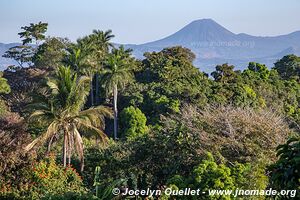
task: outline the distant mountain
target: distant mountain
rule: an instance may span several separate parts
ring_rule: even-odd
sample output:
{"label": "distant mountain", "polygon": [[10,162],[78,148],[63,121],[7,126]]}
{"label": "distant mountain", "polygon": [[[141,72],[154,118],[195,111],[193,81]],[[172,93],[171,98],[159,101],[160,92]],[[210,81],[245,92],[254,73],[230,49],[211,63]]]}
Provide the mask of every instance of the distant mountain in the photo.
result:
{"label": "distant mountain", "polygon": [[238,34],[233,33],[220,25],[211,19],[203,19],[194,21],[187,25],[177,32],[165,38],[155,41],[139,45],[135,45],[129,44],[124,46],[134,49],[134,55],[139,58],[142,58],[144,52],[160,51],[162,48],[179,45],[189,48],[196,54],[196,59],[194,64],[202,70],[207,72],[211,72],[217,64],[227,63],[235,65],[237,69],[244,69],[250,61],[254,61],[263,63],[272,68],[274,62],[287,54],[293,54],[300,55],[300,31],[294,32],[290,34],[272,37],[264,37],[252,36],[244,33]]}
{"label": "distant mountain", "polygon": [[[263,63],[272,68],[274,62],[287,54],[293,54],[300,55],[300,31],[298,31],[285,35],[270,37],[262,37],[249,35],[244,33],[236,34],[223,27],[211,19],[202,19],[194,21],[187,25],[177,32],[169,36],[159,40],[138,45],[132,44],[126,44],[125,47],[130,48],[134,50],[133,54],[138,58],[142,59],[145,52],[159,51],[166,47],[180,45],[191,49],[196,55],[195,65],[204,71],[209,72],[213,71],[216,65],[219,64],[227,63],[235,65],[237,70],[247,68],[248,62],[253,61]],[[10,47],[17,44],[0,44],[0,56]],[[12,63],[11,60],[0,58],[0,69]]]}

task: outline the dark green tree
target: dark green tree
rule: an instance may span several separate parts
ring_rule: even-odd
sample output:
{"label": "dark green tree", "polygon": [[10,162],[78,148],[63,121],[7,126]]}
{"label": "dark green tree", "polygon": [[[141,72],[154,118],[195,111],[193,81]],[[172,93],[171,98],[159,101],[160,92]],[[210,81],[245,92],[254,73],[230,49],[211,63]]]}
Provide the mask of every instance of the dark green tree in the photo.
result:
{"label": "dark green tree", "polygon": [[135,71],[136,82],[127,87],[121,97],[123,105],[121,105],[123,108],[131,105],[135,107],[139,107],[147,117],[148,123],[153,125],[158,122],[160,114],[178,113],[182,104],[188,103],[194,103],[200,106],[203,106],[207,103],[210,90],[209,86],[211,81],[206,75],[193,66],[192,60],[195,56],[189,49],[178,46],[166,48],[159,52],[146,53],[144,54],[145,58],[142,63],[138,62]]}
{"label": "dark green tree", "polygon": [[3,57],[15,60],[18,64],[20,68],[23,68],[25,63],[26,64],[27,64],[31,62],[32,58],[33,54],[34,56],[33,48],[30,46],[20,45],[22,46],[18,46],[12,47],[7,51],[5,53],[3,56]]}
{"label": "dark green tree", "polygon": [[39,68],[53,69],[53,70],[58,68],[58,67],[62,65],[62,62],[66,54],[66,50],[70,42],[66,39],[57,37],[50,37],[45,40],[45,42],[38,47],[36,52],[32,60],[35,66]]}
{"label": "dark green tree", "polygon": [[122,111],[120,114],[120,122],[122,129],[122,134],[128,139],[134,139],[141,136],[145,135],[148,131],[148,128],[146,124],[147,120],[146,116],[143,114],[139,108],[136,108],[132,106],[131,106],[122,110]]}
{"label": "dark green tree", "polygon": [[268,68],[263,64],[252,62],[250,62],[248,66],[248,69],[251,71],[258,73],[261,79],[268,79],[270,74],[270,72]]}
{"label": "dark green tree", "polygon": [[300,57],[298,57],[295,55],[286,55],[275,63],[274,65],[275,65],[274,69],[276,69],[281,77],[284,79],[294,78],[298,80],[299,80],[300,72]]}
{"label": "dark green tree", "polygon": [[[3,57],[13,59],[18,63],[20,68],[24,67],[24,64],[27,63],[27,65],[30,65],[33,57],[39,44],[39,42],[45,39],[45,33],[47,29],[48,24],[40,22],[36,24],[31,23],[30,26],[25,26],[20,28],[24,30],[25,31],[18,33],[18,34],[22,40],[23,45],[12,47],[3,55]],[[35,42],[35,44],[31,43]]]}
{"label": "dark green tree", "polygon": [[48,26],[48,23],[44,23],[40,21],[36,24],[32,23],[31,22],[29,26],[20,27],[25,31],[18,33],[18,34],[22,40],[23,44],[24,45],[34,43],[38,46],[39,42],[45,39],[45,34],[47,30]]}
{"label": "dark green tree", "polygon": [[270,179],[271,187],[273,187],[277,189],[284,189],[297,190],[298,194],[297,195],[298,199],[300,196],[299,192],[300,190],[300,172],[299,168],[300,164],[300,141],[299,137],[297,138],[292,138],[288,140],[286,144],[280,145],[278,146],[277,151],[277,155],[279,159],[276,163],[270,166],[269,170],[271,171],[271,175]]}
{"label": "dark green tree", "polygon": [[216,66],[216,70],[213,72],[211,74],[215,80],[215,81],[220,82],[224,84],[226,83],[230,83],[235,82],[238,76],[239,71],[233,71],[234,67],[233,65],[229,65],[226,63],[227,64],[218,65]]}

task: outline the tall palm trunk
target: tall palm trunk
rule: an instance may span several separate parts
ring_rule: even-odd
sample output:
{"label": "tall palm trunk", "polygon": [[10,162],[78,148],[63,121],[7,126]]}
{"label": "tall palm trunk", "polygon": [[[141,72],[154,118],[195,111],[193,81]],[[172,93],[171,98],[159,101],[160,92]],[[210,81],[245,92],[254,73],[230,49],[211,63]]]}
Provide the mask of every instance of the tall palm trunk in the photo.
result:
{"label": "tall palm trunk", "polygon": [[64,137],[63,150],[63,166],[66,167],[67,159],[67,138],[66,133],[64,133]]}
{"label": "tall palm trunk", "polygon": [[83,172],[84,168],[84,158],[82,158],[80,162],[80,171]]}
{"label": "tall palm trunk", "polygon": [[67,145],[68,143],[67,154],[67,163],[69,167],[71,163],[72,149],[71,139],[72,141],[71,137],[70,132],[67,132],[68,134],[67,140],[68,138],[68,142]]}
{"label": "tall palm trunk", "polygon": [[95,75],[95,101],[96,105],[99,105],[100,101],[99,103],[99,81],[98,83],[99,79],[98,81],[99,77],[98,79],[99,76],[97,72]]}
{"label": "tall palm trunk", "polygon": [[114,106],[114,139],[117,139],[117,119],[118,115],[117,106],[117,97],[118,93],[117,90],[117,86],[115,83],[113,90]]}
{"label": "tall palm trunk", "polygon": [[94,104],[94,99],[93,84],[93,75],[91,75],[90,78],[91,79],[90,82],[90,106],[92,107]]}

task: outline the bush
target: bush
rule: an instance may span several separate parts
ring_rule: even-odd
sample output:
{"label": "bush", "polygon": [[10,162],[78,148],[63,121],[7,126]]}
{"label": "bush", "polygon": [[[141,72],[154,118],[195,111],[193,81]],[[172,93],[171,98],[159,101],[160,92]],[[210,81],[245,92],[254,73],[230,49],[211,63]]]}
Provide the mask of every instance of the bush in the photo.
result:
{"label": "bush", "polygon": [[100,200],[100,199],[93,195],[88,193],[77,193],[71,192],[67,192],[63,194],[48,195],[42,198],[42,200],[94,200]]}
{"label": "bush", "polygon": [[146,117],[141,111],[139,108],[135,108],[132,106],[125,108],[120,114],[120,115],[122,130],[123,133],[127,139],[134,139],[141,136],[145,135],[148,131],[148,127],[146,125],[146,121],[147,121]]}
{"label": "bush", "polygon": [[12,196],[16,198],[20,198],[29,199],[27,198],[36,199],[40,199],[46,197],[50,195],[62,195],[69,192],[76,193],[80,193],[85,192],[85,188],[83,186],[81,178],[74,168],[70,167],[64,168],[60,165],[56,164],[55,157],[52,155],[39,162],[35,163],[23,169],[19,172],[21,176],[26,177],[26,182],[19,182],[9,183],[1,182],[1,190],[0,197],[4,196]]}
{"label": "bush", "polygon": [[[209,196],[208,194],[208,190],[224,190],[247,189],[254,189],[249,186],[249,182],[250,174],[254,173],[250,165],[246,164],[235,163],[229,167],[222,163],[218,164],[211,153],[208,153],[206,158],[202,160],[200,164],[195,167],[191,174],[187,177],[176,175],[167,181],[168,187],[175,187],[179,189],[189,188],[206,192],[205,194],[201,194],[201,196],[196,196],[182,197],[178,199],[231,199],[231,196],[219,196],[221,195]],[[261,187],[256,187],[255,189],[265,189],[267,182],[267,178],[263,173],[261,178],[252,180],[253,182],[262,183]]]}
{"label": "bush", "polygon": [[8,110],[7,106],[4,101],[0,98],[0,117],[2,117],[6,114]]}
{"label": "bush", "polygon": [[271,172],[270,183],[271,187],[275,188],[279,190],[283,189],[290,190],[298,190],[297,193],[297,197],[300,198],[300,193],[299,195],[300,187],[300,172],[299,168],[300,164],[300,141],[299,137],[297,138],[292,138],[287,141],[287,143],[282,145],[278,146],[277,151],[278,149],[277,154],[279,158],[279,160],[268,168]]}
{"label": "bush", "polygon": [[2,78],[3,74],[4,73],[0,71],[0,94],[5,93],[3,94],[8,94],[11,90],[9,85],[8,84],[7,80],[4,78]]}
{"label": "bush", "polygon": [[22,148],[23,146],[31,141],[31,136],[26,130],[26,126],[23,119],[17,114],[8,112],[2,117],[0,117],[0,176],[0,180],[5,180],[5,179],[13,181],[18,177],[18,171],[25,166],[29,165],[29,163],[33,160],[35,156],[33,151],[29,153],[24,152]]}

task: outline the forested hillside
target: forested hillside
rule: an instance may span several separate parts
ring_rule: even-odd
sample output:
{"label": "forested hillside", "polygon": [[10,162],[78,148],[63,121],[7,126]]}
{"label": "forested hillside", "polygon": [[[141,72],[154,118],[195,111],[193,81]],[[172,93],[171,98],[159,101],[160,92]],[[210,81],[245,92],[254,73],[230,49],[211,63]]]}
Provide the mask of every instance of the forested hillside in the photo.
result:
{"label": "forested hillside", "polygon": [[[20,64],[12,66],[0,74],[0,199],[165,199],[279,199],[300,198],[300,142],[299,138],[300,108],[300,57],[293,55],[285,55],[272,66],[251,62],[241,71],[226,63],[217,66],[211,74],[204,73],[192,64],[196,56],[190,49],[181,46],[165,47],[162,51],[145,53],[142,61],[132,57],[132,50],[112,45],[111,40],[114,36],[111,31],[93,30],[91,34],[72,42],[64,38],[46,36],[48,23],[40,23],[23,26],[20,34],[21,44],[8,50],[5,55]],[[147,195],[124,195],[113,193],[117,190],[122,192],[126,188],[144,190],[148,188],[158,190],[191,188],[207,192],[196,196],[159,195],[151,197]],[[261,195],[251,196],[209,195],[207,191],[212,189],[237,190],[270,190],[291,190],[289,194],[275,196]]]}

